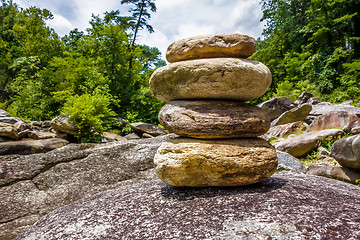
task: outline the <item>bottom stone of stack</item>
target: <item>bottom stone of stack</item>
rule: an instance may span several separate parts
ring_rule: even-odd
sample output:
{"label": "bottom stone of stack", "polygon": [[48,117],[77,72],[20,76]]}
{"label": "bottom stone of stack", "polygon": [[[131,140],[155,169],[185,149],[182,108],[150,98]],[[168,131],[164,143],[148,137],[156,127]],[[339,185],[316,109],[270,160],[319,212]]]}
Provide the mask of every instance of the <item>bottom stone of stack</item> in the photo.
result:
{"label": "bottom stone of stack", "polygon": [[168,140],[161,145],[156,154],[154,160],[157,175],[164,182],[174,186],[202,187],[211,186],[236,186],[247,185],[259,182],[268,178],[275,173],[278,164],[276,152],[275,148],[268,142],[259,138],[228,139],[205,140],[179,137]]}

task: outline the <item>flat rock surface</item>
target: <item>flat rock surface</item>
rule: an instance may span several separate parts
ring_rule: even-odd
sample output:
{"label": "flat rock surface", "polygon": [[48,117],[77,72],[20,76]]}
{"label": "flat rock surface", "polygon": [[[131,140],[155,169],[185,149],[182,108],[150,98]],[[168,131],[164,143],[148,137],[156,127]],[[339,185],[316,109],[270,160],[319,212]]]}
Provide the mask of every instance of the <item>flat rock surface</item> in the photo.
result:
{"label": "flat rock surface", "polygon": [[246,35],[235,33],[227,33],[229,34],[224,34],[206,35],[193,37],[180,40],[173,43],[168,47],[166,54],[166,58],[170,63],[180,61],[194,59],[210,58],[225,57],[231,57],[246,58],[252,55],[255,51],[256,47],[256,43],[255,39]]}
{"label": "flat rock surface", "polygon": [[330,113],[332,112],[345,111],[349,113],[350,114],[356,114],[359,118],[360,116],[360,107],[355,107],[350,105],[336,104],[322,103],[317,104],[312,106],[313,107],[309,115],[316,116],[317,116]]}
{"label": "flat rock surface", "polygon": [[350,184],[330,179],[308,175],[275,175],[264,182],[244,187],[222,188],[185,188],[173,187],[159,181],[153,181],[109,191],[92,196],[58,209],[43,217],[28,231],[15,240],[32,240],[101,239],[278,239],[360,239],[360,188]]}
{"label": "flat rock surface", "polygon": [[31,140],[15,141],[11,141],[1,142],[0,145],[0,155],[20,154],[22,155],[38,153],[43,153],[65,146],[69,143],[67,140],[58,138],[50,138],[52,139]]}
{"label": "flat rock surface", "polygon": [[26,230],[40,217],[54,209],[65,205],[89,195],[128,184],[132,184],[156,178],[155,172],[153,168],[153,159],[157,149],[169,135],[163,137],[101,144],[70,144],[62,148],[42,154],[0,156],[0,240],[7,240],[12,239]]}
{"label": "flat rock surface", "polygon": [[256,99],[264,94],[270,85],[272,80],[270,70],[263,64],[259,62],[251,60],[232,58],[214,58],[210,59],[191,60],[173,63],[157,69],[151,76],[149,86],[151,91],[155,97],[161,100],[166,101],[190,99],[211,99],[234,100],[244,101]]}
{"label": "flat rock surface", "polygon": [[337,112],[333,112],[318,116],[314,120],[310,127],[309,132],[316,131],[324,130],[325,129],[340,128],[340,129],[344,127],[350,123],[355,121],[359,119],[357,115],[349,113],[345,111],[339,111]]}
{"label": "flat rock surface", "polygon": [[176,186],[189,186],[193,187],[214,186],[235,186],[246,185],[262,181],[274,174],[277,168],[277,157],[275,149],[270,143],[260,138],[228,139],[218,139],[204,140],[189,138],[172,138],[163,143],[158,150],[154,158],[154,162],[157,174],[160,179],[169,184]]}
{"label": "flat rock surface", "polygon": [[160,124],[168,130],[181,136],[206,139],[217,138],[231,138],[254,137],[259,136],[267,132],[270,126],[270,122],[262,109],[256,106],[236,101],[172,101],[163,106],[159,113],[159,118]]}
{"label": "flat rock surface", "polygon": [[281,125],[284,124],[300,121],[304,121],[308,115],[312,108],[312,105],[306,103],[301,105],[300,105],[290,110],[285,112],[282,114],[276,119],[271,122],[271,126]]}

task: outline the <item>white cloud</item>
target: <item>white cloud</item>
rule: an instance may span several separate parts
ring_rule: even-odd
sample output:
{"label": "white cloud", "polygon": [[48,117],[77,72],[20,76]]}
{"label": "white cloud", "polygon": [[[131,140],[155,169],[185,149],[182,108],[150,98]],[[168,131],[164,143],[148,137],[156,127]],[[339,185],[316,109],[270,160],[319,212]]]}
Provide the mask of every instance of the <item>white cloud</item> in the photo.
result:
{"label": "white cloud", "polygon": [[[237,32],[249,35],[256,38],[260,37],[264,24],[260,22],[262,14],[259,4],[260,0],[160,0],[156,0],[157,12],[151,14],[150,24],[154,27],[155,33],[150,34],[145,30],[141,31],[138,39],[138,43],[156,47],[164,54],[168,45],[177,40],[187,37],[198,35],[214,33]],[[54,19],[48,23],[61,36],[68,33],[72,29],[77,28],[82,31],[89,27],[89,23],[92,14],[103,16],[104,11],[108,11],[120,9],[121,15],[130,15],[127,11],[128,7],[120,4],[120,0],[47,0],[13,0],[22,7],[36,6],[40,8],[46,8],[54,14]]]}

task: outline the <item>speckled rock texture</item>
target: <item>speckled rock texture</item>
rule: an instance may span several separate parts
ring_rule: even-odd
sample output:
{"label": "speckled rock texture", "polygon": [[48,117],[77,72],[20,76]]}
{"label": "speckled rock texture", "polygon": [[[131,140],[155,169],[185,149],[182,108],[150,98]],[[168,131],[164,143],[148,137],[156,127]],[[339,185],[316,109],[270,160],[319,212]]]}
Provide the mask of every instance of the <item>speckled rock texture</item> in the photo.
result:
{"label": "speckled rock texture", "polygon": [[40,217],[54,209],[60,207],[87,196],[106,190],[129,184],[132,184],[156,178],[155,170],[153,168],[153,158],[161,143],[171,136],[167,136],[138,140],[100,144],[70,144],[64,147],[47,153],[22,156],[16,155],[0,156],[0,240],[10,240],[26,230]]}
{"label": "speckled rock texture", "polygon": [[312,108],[312,105],[310,104],[305,103],[305,104],[300,105],[290,110],[285,112],[279,116],[279,117],[271,122],[271,126],[275,126],[290,123],[300,121],[304,121],[310,112]]}
{"label": "speckled rock texture", "polygon": [[194,59],[210,58],[227,57],[246,58],[250,56],[255,52],[256,48],[256,43],[255,39],[246,35],[235,33],[230,33],[226,34],[222,34],[208,35],[198,36],[180,40],[173,43],[168,47],[166,54],[166,58],[170,63],[187,60]]}
{"label": "speckled rock texture", "polygon": [[324,130],[325,129],[340,128],[340,129],[344,127],[349,123],[355,121],[359,119],[357,115],[353,114],[343,111],[339,111],[337,112],[333,112],[316,117],[314,121],[311,125],[309,131],[308,129],[309,132],[316,131]]}
{"label": "speckled rock texture", "polygon": [[288,173],[289,172],[302,173],[306,173],[306,169],[300,160],[285,152],[277,151],[276,150],[277,154],[278,162],[278,166],[277,173],[284,172]]}
{"label": "speckled rock texture", "polygon": [[192,60],[173,63],[158,69],[153,73],[150,79],[150,90],[156,98],[165,101],[192,99],[211,99],[234,100],[244,101],[256,99],[265,93],[272,81],[270,70],[263,64],[259,62],[251,60],[232,58],[213,58],[209,59]]}
{"label": "speckled rock texture", "polygon": [[205,140],[186,138],[172,138],[162,144],[155,155],[154,162],[157,174],[160,179],[169,184],[176,186],[203,187],[204,186],[237,186],[255,183],[264,180],[276,172],[278,162],[275,149],[271,144],[264,140],[259,138],[239,139],[227,139]]}
{"label": "speckled rock texture", "polygon": [[331,156],[336,159],[337,162],[341,165],[350,168],[360,170],[360,134],[353,136],[338,140],[332,145],[331,152]]}
{"label": "speckled rock texture", "polygon": [[241,102],[235,101],[222,101],[172,101],[163,106],[159,113],[159,121],[166,129],[181,136],[205,139],[222,138],[233,138],[254,137],[259,136],[267,132],[270,126],[270,122],[265,114],[259,107]]}
{"label": "speckled rock texture", "polygon": [[338,136],[343,135],[343,131],[339,129],[328,129],[324,130],[313,132],[306,133],[292,137],[290,137],[280,142],[273,143],[277,150],[289,153],[290,154],[295,157],[301,157],[309,153],[313,150],[319,147],[323,138],[330,137],[334,137]]}
{"label": "speckled rock texture", "polygon": [[360,188],[350,184],[326,178],[308,175],[275,175],[266,181],[250,186],[226,188],[187,188],[173,187],[159,181],[154,181],[107,191],[81,200],[56,210],[43,217],[28,231],[15,240],[81,240],[85,239],[100,240],[107,239],[111,240],[120,239],[219,239],[310,239],[314,240],[327,239],[360,239]]}

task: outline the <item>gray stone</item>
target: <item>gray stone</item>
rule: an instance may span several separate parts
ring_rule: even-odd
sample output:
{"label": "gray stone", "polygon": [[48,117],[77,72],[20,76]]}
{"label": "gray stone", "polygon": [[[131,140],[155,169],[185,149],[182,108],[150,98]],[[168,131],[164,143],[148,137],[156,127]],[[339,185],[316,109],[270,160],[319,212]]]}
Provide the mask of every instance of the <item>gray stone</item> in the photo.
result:
{"label": "gray stone", "polygon": [[276,150],[277,154],[278,162],[278,166],[277,173],[282,172],[288,172],[305,173],[306,171],[305,167],[304,166],[301,162],[300,160],[285,152],[277,151]]}
{"label": "gray stone", "polygon": [[271,121],[275,119],[285,112],[290,110],[294,108],[296,106],[292,100],[288,97],[278,97],[269,100],[258,105],[262,110],[266,112],[267,115]]}
{"label": "gray stone", "polygon": [[359,119],[357,115],[353,114],[343,111],[339,111],[337,112],[333,112],[318,116],[315,118],[308,131],[310,132],[314,131],[318,131],[326,129],[339,128],[341,129],[349,123],[355,121]]}
{"label": "gray stone", "polygon": [[292,134],[297,134],[303,132],[307,129],[307,124],[301,121],[297,121],[299,122],[295,122],[281,125],[271,127],[267,133],[266,134],[273,137],[284,137],[288,136]]}
{"label": "gray stone", "polygon": [[271,126],[281,125],[284,124],[300,121],[304,121],[308,115],[312,108],[312,105],[306,103],[298,106],[290,110],[285,112],[282,114],[276,119],[271,122]]}
{"label": "gray stone", "polygon": [[195,101],[183,101],[172,101],[163,106],[159,113],[159,120],[161,125],[165,127],[169,131],[175,133],[181,136],[205,139],[224,138],[232,138],[255,137],[266,133],[270,126],[270,122],[262,110],[262,109],[256,106],[237,101],[205,101],[201,100]]}
{"label": "gray stone", "polygon": [[325,177],[334,179],[354,184],[356,183],[356,180],[360,179],[360,172],[344,167],[325,165],[321,165],[315,164],[317,165],[312,165],[307,168],[307,174],[310,174]]}
{"label": "gray stone", "polygon": [[179,100],[206,99],[213,99],[246,101],[255,99],[261,96],[266,92],[272,81],[271,72],[265,65],[259,62],[251,60],[236,58],[211,58],[207,59],[191,60],[173,63],[157,69],[150,78],[149,87],[154,96],[160,100],[167,101]]}
{"label": "gray stone", "polygon": [[309,99],[313,97],[313,94],[311,92],[307,92],[306,91],[302,92],[302,93],[295,102],[296,105],[300,105],[308,102]]}
{"label": "gray stone", "polygon": [[339,129],[328,129],[326,130],[306,133],[289,138],[279,142],[273,144],[277,150],[289,153],[290,154],[295,157],[301,157],[309,153],[320,146],[322,139],[329,137],[335,137],[341,135],[343,135],[343,131]]}
{"label": "gray stone", "polygon": [[0,109],[0,118],[7,117],[11,117],[11,115],[9,113],[2,109]]}
{"label": "gray stone", "polygon": [[51,120],[51,127],[57,132],[66,133],[70,135],[74,136],[78,134],[78,130],[74,124],[68,121],[70,117],[65,115],[60,115]]}
{"label": "gray stone", "polygon": [[17,154],[24,155],[38,153],[42,153],[50,151],[64,146],[70,143],[66,140],[57,138],[53,138],[51,139],[34,140],[18,141],[13,141],[1,142],[0,145],[0,155],[4,155]]}
{"label": "gray stone", "polygon": [[356,134],[360,133],[360,119],[356,119],[356,120],[348,122],[343,128],[343,131],[347,132],[351,132],[350,133],[355,135]]}
{"label": "gray stone", "polygon": [[50,132],[36,131],[32,131],[28,132],[28,137],[35,140],[44,139],[54,138],[56,137],[55,133]]}
{"label": "gray stone", "polygon": [[360,239],[360,188],[350,184],[326,178],[308,175],[295,175],[275,175],[262,183],[245,187],[221,188],[185,188],[173,187],[158,181],[153,181],[104,192],[81,200],[56,210],[43,217],[28,231],[15,240],[45,239],[49,240],[82,239],[284,239]]}
{"label": "gray stone", "polygon": [[162,142],[172,135],[167,136],[133,141],[126,141],[101,144],[70,144],[62,148],[43,154],[36,154],[23,156],[15,155],[0,157],[0,239],[9,240],[27,229],[41,216],[56,208],[60,207],[87,196],[106,190],[129,184],[132,184],[157,178],[153,166],[153,159],[156,151]]}
{"label": "gray stone", "polygon": [[157,136],[166,135],[167,133],[165,129],[153,124],[146,123],[140,122],[136,122],[138,123],[131,123],[130,126],[134,131],[137,135],[142,136],[143,133],[145,133],[149,134],[153,136]]}
{"label": "gray stone", "polygon": [[356,114],[359,118],[360,116],[360,108],[358,107],[357,107],[346,105],[337,104],[339,105],[333,105],[329,103],[320,103],[312,106],[313,107],[309,115],[317,116],[327,114],[333,112],[344,111],[349,113],[350,114]]}
{"label": "gray stone", "polygon": [[348,137],[337,141],[332,145],[331,152],[331,156],[336,159],[337,162],[341,165],[346,167],[355,169],[360,170],[360,135],[356,135],[354,136]]}
{"label": "gray stone", "polygon": [[4,137],[13,140],[17,140],[18,138],[18,133],[14,126],[10,124],[0,122],[0,137]]}
{"label": "gray stone", "polygon": [[17,122],[24,122],[25,124],[25,121],[19,118],[15,117],[1,117],[0,120],[0,122],[4,123],[15,124]]}

